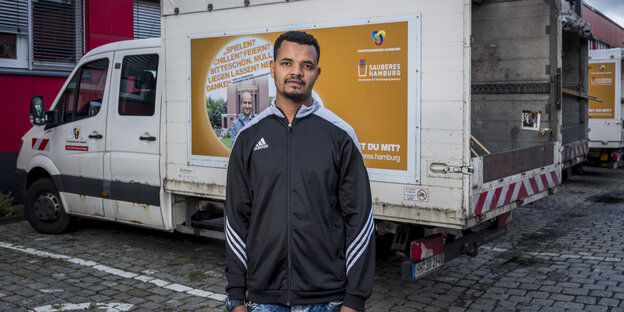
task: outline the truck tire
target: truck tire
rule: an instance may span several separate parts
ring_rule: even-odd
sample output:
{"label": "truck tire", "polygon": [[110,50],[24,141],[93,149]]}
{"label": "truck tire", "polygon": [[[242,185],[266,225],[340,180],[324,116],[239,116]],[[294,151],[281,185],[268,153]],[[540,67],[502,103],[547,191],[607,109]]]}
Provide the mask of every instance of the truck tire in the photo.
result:
{"label": "truck tire", "polygon": [[48,178],[35,181],[27,191],[25,203],[25,215],[31,226],[40,233],[49,234],[61,234],[69,228],[71,221],[71,216],[66,214],[53,180]]}
{"label": "truck tire", "polygon": [[583,162],[572,167],[573,173],[577,175],[582,175],[584,172]]}

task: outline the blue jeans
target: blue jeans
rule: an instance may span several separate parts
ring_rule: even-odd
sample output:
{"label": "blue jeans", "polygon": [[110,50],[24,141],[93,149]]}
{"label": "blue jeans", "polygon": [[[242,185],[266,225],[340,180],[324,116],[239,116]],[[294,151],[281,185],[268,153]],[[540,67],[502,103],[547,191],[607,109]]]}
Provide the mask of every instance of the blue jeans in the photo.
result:
{"label": "blue jeans", "polygon": [[249,312],[337,312],[341,310],[342,304],[342,300],[319,304],[299,305],[294,305],[290,307],[277,304],[262,304],[250,302],[247,305]]}

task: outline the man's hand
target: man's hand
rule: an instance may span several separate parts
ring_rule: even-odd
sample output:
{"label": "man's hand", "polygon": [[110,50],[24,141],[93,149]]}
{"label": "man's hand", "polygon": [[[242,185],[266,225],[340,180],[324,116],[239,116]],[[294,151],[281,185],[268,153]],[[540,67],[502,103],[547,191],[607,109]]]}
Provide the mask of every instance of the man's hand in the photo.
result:
{"label": "man's hand", "polygon": [[358,311],[349,307],[347,307],[343,305],[341,308],[340,312],[358,312]]}
{"label": "man's hand", "polygon": [[232,309],[232,312],[248,312],[248,310],[246,306],[245,305],[242,305],[238,306]]}

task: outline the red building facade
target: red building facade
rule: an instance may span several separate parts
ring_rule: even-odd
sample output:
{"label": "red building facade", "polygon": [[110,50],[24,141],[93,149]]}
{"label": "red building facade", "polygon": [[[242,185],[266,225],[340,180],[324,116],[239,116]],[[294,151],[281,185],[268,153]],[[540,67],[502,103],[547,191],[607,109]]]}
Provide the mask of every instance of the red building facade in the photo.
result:
{"label": "red building facade", "polygon": [[14,179],[15,164],[19,150],[22,135],[31,127],[29,120],[30,100],[32,96],[43,96],[45,105],[49,108],[74,66],[85,53],[101,45],[117,41],[160,36],[160,13],[158,0],[76,0],[66,1],[44,0],[0,0],[0,91],[0,108],[2,112],[0,120],[0,192],[7,194],[9,191],[16,200],[20,201]]}

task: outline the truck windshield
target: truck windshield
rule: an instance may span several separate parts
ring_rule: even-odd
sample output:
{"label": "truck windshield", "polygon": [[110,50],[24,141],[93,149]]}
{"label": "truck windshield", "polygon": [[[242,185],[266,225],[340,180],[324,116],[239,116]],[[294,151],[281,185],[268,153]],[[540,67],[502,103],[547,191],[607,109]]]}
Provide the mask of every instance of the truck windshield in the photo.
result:
{"label": "truck windshield", "polygon": [[68,122],[97,115],[100,109],[106,84],[106,80],[109,62],[107,58],[103,58],[83,65],[75,74],[65,89],[57,107],[62,110],[62,122]]}

